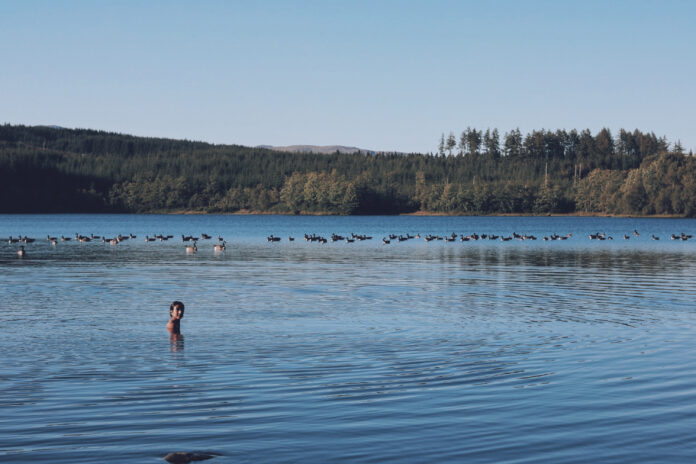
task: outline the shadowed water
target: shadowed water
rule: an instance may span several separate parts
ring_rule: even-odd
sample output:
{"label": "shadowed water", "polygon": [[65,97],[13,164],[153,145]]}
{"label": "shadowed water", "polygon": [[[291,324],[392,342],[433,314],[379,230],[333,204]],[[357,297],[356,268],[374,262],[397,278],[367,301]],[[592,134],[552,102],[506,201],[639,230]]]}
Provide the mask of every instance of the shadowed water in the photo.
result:
{"label": "shadowed water", "polygon": [[[695,313],[696,241],[669,241],[670,233],[695,233],[696,221],[594,218],[305,217],[247,216],[42,216],[0,216],[0,237],[27,235],[36,238],[23,259],[16,256],[17,244],[0,244],[1,347],[0,395],[0,460],[4,462],[101,463],[156,462],[172,450],[219,453],[211,462],[583,462],[690,462],[696,455],[696,384]],[[540,240],[454,242],[413,240],[383,246],[381,237],[394,234],[508,233],[535,234]],[[99,242],[48,244],[45,235],[72,236],[76,233],[113,236],[132,233],[138,237],[113,246]],[[182,340],[171,340],[165,328],[169,303],[176,298],[186,303]],[[227,251],[213,253],[214,240],[198,242],[198,254],[186,255],[180,236],[205,233],[226,238]],[[302,234],[330,234],[372,234],[373,240],[321,244],[305,242]],[[173,233],[172,241],[145,243],[144,236]],[[591,241],[588,234],[604,231],[615,240]],[[552,233],[574,235],[566,241],[541,241]],[[270,233],[284,238],[276,244],[265,241]]]}

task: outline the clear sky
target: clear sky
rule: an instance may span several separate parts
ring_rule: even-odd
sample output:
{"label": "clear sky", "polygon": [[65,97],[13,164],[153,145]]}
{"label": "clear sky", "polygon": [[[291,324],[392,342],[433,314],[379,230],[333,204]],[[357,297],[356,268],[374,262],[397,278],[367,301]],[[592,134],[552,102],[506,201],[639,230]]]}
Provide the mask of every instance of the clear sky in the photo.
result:
{"label": "clear sky", "polygon": [[441,133],[460,133],[465,127],[509,129],[589,129],[594,133],[603,128],[651,131],[696,152],[696,1],[579,1],[445,1],[435,0],[413,1],[171,1],[65,1],[0,0],[0,123],[91,128],[139,135],[182,138],[241,145],[339,144],[384,151],[435,152]]}

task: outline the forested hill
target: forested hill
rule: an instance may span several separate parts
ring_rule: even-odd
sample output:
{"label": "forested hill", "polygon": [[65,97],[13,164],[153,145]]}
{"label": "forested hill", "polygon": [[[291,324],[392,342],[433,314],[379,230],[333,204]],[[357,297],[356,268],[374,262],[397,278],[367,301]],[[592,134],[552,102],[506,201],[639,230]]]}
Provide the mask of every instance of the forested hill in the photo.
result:
{"label": "forested hill", "polygon": [[525,135],[514,129],[500,137],[498,131],[467,129],[459,136],[442,136],[437,154],[331,154],[291,153],[233,145],[216,145],[193,141],[140,137],[91,130],[1,125],[0,130],[0,212],[168,212],[179,211],[226,212],[249,211],[287,213],[394,214],[420,211],[451,214],[580,213],[651,215],[656,213],[696,217],[696,165],[693,157],[651,133],[621,130],[615,138],[606,128],[593,135],[588,131],[534,131]]}

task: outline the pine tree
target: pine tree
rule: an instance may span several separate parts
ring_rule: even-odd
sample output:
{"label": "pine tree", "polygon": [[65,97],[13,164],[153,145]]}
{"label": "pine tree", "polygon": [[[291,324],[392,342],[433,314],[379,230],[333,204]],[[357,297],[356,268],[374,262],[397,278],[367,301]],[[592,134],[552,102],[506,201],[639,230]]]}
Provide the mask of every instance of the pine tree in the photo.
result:
{"label": "pine tree", "polygon": [[448,155],[450,156],[452,155],[452,151],[456,148],[457,144],[456,139],[453,133],[451,131],[446,142],[446,148],[448,151]]}

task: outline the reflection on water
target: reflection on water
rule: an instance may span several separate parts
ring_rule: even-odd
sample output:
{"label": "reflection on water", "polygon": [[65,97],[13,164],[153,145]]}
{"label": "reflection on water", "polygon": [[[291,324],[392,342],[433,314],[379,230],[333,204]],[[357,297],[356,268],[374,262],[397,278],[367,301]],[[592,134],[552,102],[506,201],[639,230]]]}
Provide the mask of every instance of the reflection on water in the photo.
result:
{"label": "reflection on water", "polygon": [[[693,242],[653,242],[643,238],[677,228],[691,234],[695,222],[561,218],[374,218],[59,216],[2,216],[0,236],[101,232],[130,232],[144,239],[112,246],[96,243],[34,243],[25,259],[19,260],[10,245],[0,245],[0,277],[3,368],[0,372],[0,460],[10,462],[152,462],[173,451],[220,453],[211,462],[538,462],[586,462],[588,456],[603,462],[686,462],[695,454],[691,434],[696,416],[693,281],[696,247]],[[380,237],[390,232],[427,233],[480,230],[573,233],[573,239],[563,242],[398,243],[386,246],[379,242],[312,244],[301,241],[268,244],[266,235],[343,232],[347,230]],[[145,243],[144,236],[154,232],[222,234],[228,242],[225,253],[214,253],[211,242],[200,242],[197,255],[185,255],[181,241]],[[167,333],[163,316],[174,299],[186,302],[186,337]],[[616,235],[636,228],[644,232],[638,239],[613,243],[589,241],[584,233],[605,230]]]}
{"label": "reflection on water", "polygon": [[170,333],[170,348],[172,352],[178,352],[183,351],[184,347],[184,338],[183,334],[179,333]]}

